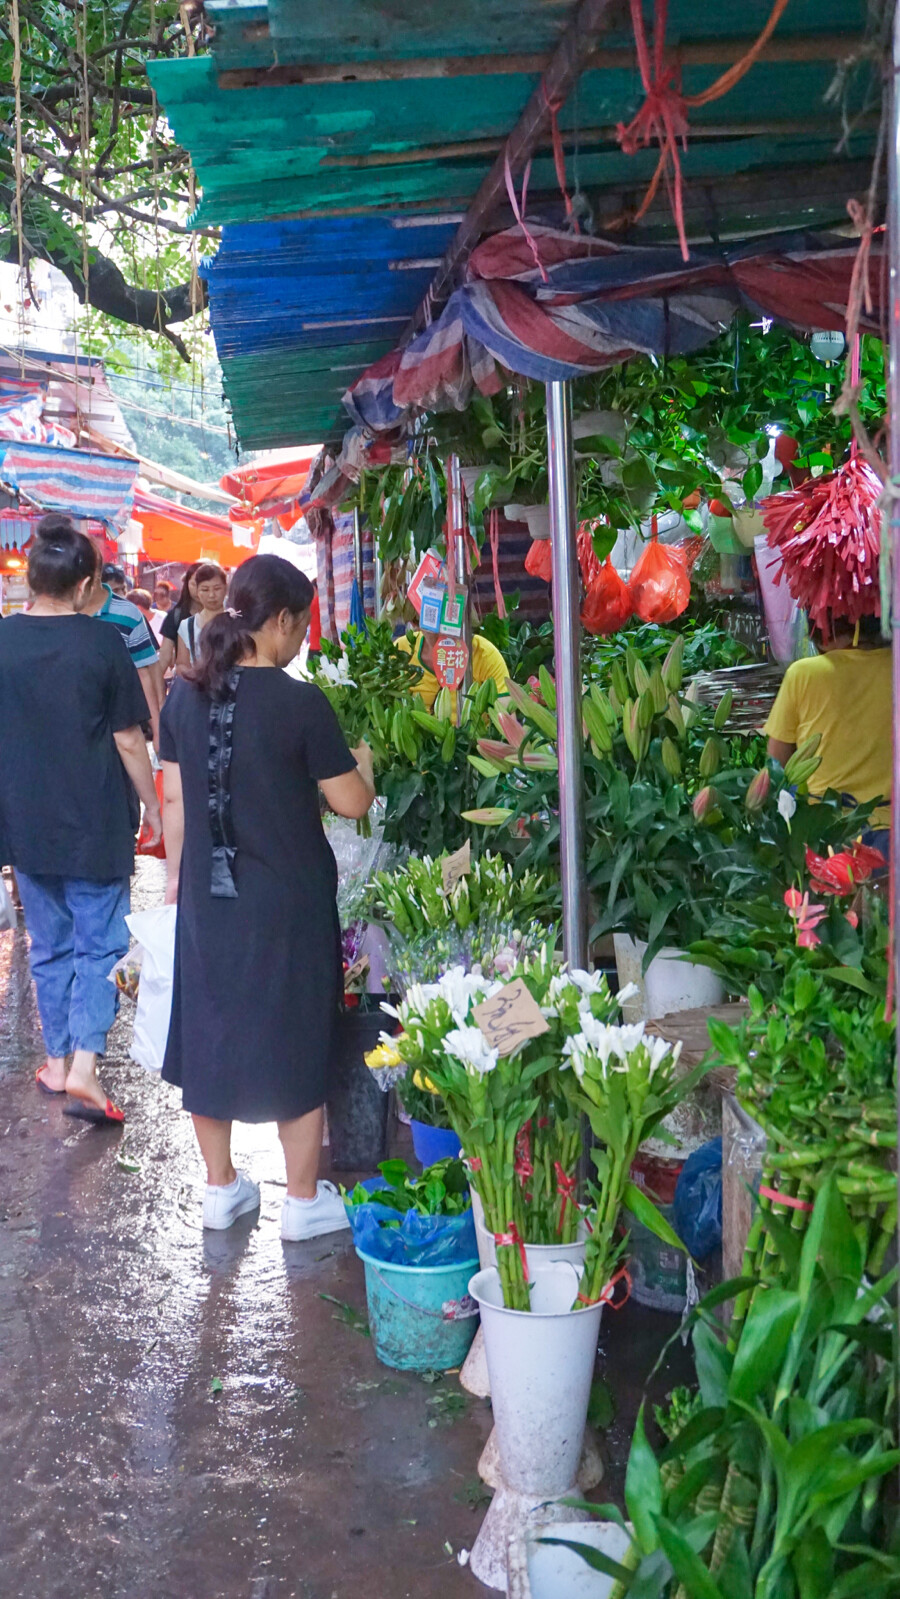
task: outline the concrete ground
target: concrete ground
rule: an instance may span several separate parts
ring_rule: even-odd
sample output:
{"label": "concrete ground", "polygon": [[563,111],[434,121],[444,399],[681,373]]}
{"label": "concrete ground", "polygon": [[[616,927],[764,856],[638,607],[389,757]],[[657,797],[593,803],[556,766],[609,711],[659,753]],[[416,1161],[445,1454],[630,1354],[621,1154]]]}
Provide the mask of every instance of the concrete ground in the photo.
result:
{"label": "concrete ground", "polygon": [[[486,1502],[474,1468],[491,1423],[489,1403],[469,1399],[452,1376],[434,1382],[379,1366],[366,1333],[363,1271],[344,1233],[306,1245],[282,1245],[277,1228],[284,1180],[274,1127],[236,1129],[236,1159],[262,1181],[262,1212],[223,1235],[204,1235],[200,1225],[202,1176],[177,1094],[128,1060],[131,1007],[124,1004],[104,1070],[106,1087],[129,1115],[125,1130],[93,1128],[63,1117],[62,1102],[39,1096],[32,1075],[43,1058],[23,932],[0,934],[0,1554],[2,1599],[358,1599],[454,1599],[484,1591],[456,1559],[475,1539]],[[675,1321],[630,1305],[605,1323],[599,1368],[612,1394],[617,1416],[603,1436],[608,1475],[594,1497],[619,1499],[631,1427],[647,1376]],[[135,904],[160,903],[161,863],[143,861],[136,886]],[[685,1375],[680,1345],[673,1363],[652,1385],[656,1396]]]}

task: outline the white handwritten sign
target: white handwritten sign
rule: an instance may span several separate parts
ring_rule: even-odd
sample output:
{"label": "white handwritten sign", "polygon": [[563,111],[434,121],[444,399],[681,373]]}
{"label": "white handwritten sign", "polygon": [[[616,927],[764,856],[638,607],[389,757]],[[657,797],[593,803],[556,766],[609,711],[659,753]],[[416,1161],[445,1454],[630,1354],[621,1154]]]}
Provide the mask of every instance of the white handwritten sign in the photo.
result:
{"label": "white handwritten sign", "polygon": [[442,883],[444,895],[448,895],[463,876],[469,874],[471,870],[471,842],[467,839],[463,846],[445,858],[442,863]]}
{"label": "white handwritten sign", "polygon": [[501,1056],[510,1056],[530,1040],[549,1031],[548,1024],[523,979],[516,979],[492,997],[474,1008],[473,1017],[491,1048],[496,1048]]}

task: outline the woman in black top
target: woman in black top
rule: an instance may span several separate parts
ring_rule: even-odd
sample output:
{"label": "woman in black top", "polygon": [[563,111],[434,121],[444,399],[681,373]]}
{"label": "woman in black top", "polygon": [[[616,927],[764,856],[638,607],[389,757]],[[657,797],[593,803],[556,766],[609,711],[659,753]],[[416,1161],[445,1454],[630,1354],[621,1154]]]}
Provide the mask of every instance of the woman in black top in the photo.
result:
{"label": "woman in black top", "polygon": [[135,854],[126,772],[144,802],[150,839],[160,838],[161,820],[141,724],[149,714],[139,679],[118,629],[96,626],[91,615],[78,614],[93,586],[97,564],[97,548],[64,517],[54,515],[43,520],[29,555],[28,574],[34,601],[28,612],[8,618],[0,629],[0,836],[5,862],[14,865],[30,938],[29,956],[48,1057],[36,1076],[42,1091],[70,1095],[67,1111],[95,1121],[123,1121],[123,1113],[108,1100],[97,1079],[96,1066],[116,1011],[116,991],[107,974],[129,946],[125,921]]}
{"label": "woman in black top", "polygon": [[203,563],[199,561],[193,563],[186,568],[183,579],[181,592],[177,601],[167,612],[160,630],[160,641],[159,664],[164,674],[170,671],[175,663],[177,649],[178,629],[182,621],[199,611],[200,604],[195,591],[195,575]]}
{"label": "woman in black top", "polygon": [[165,831],[170,900],[177,896],[176,964],[171,1022],[162,1076],[182,1089],[184,1108],[191,1112],[208,1175],[203,1225],[222,1229],[259,1204],[259,1188],[231,1164],[231,1120],[277,1121],[288,1170],[281,1236],[290,1239],[310,1238],[347,1224],[334,1186],[317,1181],[327,1075],[342,992],[340,932],[336,906],[337,868],[321,824],[317,784],[334,810],[348,817],[363,817],[374,798],[370,753],[364,744],[351,755],[322,691],[279,670],[296,656],[306,631],[313,591],[307,577],[277,555],[249,558],[233,578],[229,608],[203,630],[199,664],[172,690],[161,720]]}

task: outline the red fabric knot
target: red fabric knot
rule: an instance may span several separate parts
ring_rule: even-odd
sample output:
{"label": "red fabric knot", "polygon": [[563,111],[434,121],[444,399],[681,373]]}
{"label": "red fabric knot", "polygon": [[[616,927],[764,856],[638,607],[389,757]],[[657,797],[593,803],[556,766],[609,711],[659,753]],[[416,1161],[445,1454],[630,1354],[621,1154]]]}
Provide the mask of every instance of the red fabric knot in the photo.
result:
{"label": "red fabric knot", "polygon": [[559,1162],[554,1162],[554,1170],[557,1181],[557,1194],[562,1198],[558,1228],[558,1232],[562,1234],[564,1227],[567,1205],[571,1202],[574,1206],[577,1187],[577,1180],[575,1176],[567,1174]]}
{"label": "red fabric knot", "polygon": [[493,1234],[496,1247],[517,1247],[519,1251],[524,1279],[526,1283],[530,1280],[529,1275],[527,1257],[524,1240],[519,1231],[514,1221],[507,1232]]}
{"label": "red fabric knot", "polygon": [[483,1163],[480,1157],[471,1157],[466,1163],[470,1172],[477,1174],[482,1168]]}

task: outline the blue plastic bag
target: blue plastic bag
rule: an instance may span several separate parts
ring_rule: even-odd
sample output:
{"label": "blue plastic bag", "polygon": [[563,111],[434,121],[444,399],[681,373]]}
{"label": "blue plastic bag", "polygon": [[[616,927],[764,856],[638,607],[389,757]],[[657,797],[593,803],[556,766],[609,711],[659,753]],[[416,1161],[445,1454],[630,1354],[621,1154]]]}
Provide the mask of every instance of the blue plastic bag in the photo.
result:
{"label": "blue plastic bag", "polygon": [[688,1157],[679,1176],[674,1197],[674,1227],[692,1257],[699,1262],[706,1258],[722,1243],[722,1140],[721,1136],[703,1145]]}
{"label": "blue plastic bag", "polygon": [[[380,1222],[396,1220],[398,1212],[382,1204],[374,1203],[345,1206],[355,1245],[361,1251],[380,1260],[397,1264],[422,1266],[455,1264],[477,1259],[477,1243],[471,1206],[462,1214],[454,1216],[427,1216],[413,1210],[403,1214],[400,1227],[382,1227]],[[366,1179],[361,1186],[370,1191],[385,1188],[383,1177]]]}

